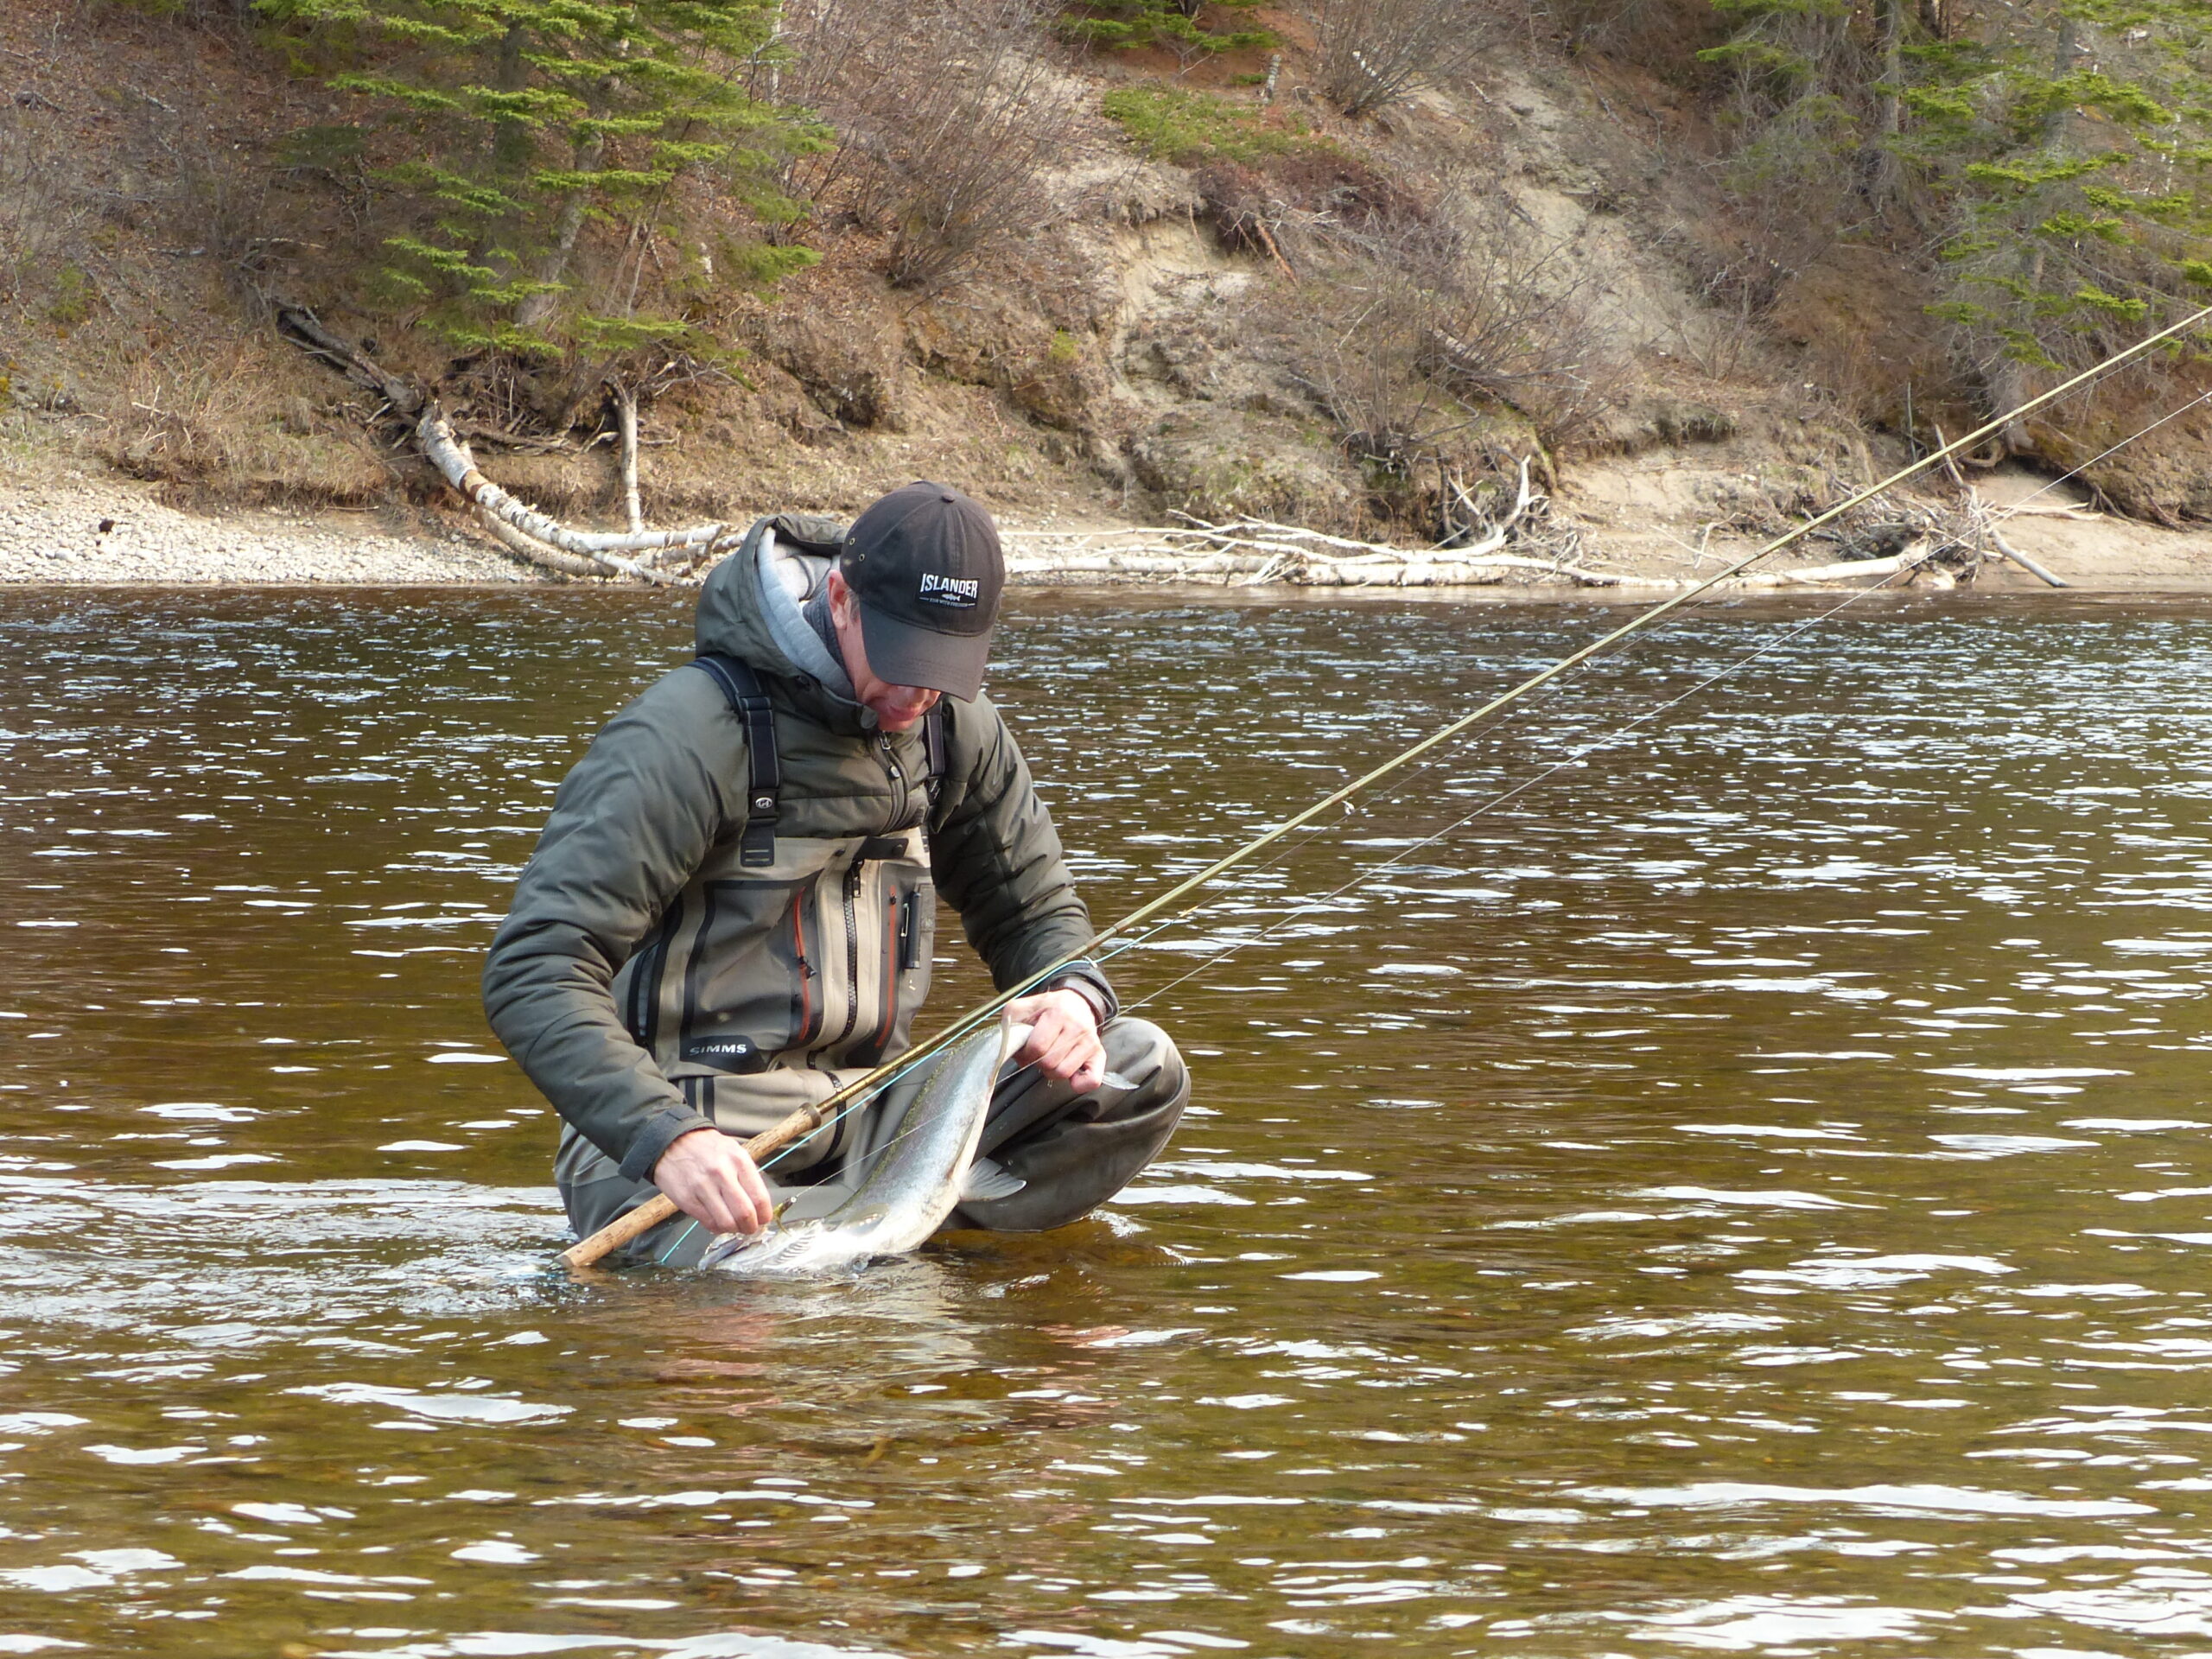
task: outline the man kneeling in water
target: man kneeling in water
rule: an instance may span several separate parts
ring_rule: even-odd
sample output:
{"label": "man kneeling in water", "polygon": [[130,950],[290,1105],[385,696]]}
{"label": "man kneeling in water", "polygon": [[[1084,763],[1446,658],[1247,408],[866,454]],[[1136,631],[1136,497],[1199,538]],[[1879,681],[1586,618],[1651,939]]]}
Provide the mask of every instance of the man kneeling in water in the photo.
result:
{"label": "man kneeling in water", "polygon": [[[903,1051],[930,981],[937,894],[947,898],[1000,988],[1014,987],[1084,947],[1093,931],[1024,759],[981,686],[1005,577],[996,527],[982,507],[953,488],[916,482],[878,499],[842,536],[832,521],[788,515],[762,521],[706,579],[697,611],[697,661],[667,674],[611,720],[566,779],[484,967],[484,1003],[497,1035],[565,1121],[555,1172],[572,1224],[587,1236],[661,1192],[683,1213],[636,1241],[626,1258],[695,1264],[716,1233],[758,1231],[787,1198],[796,1217],[833,1208],[920,1078],[911,1077],[775,1158],[772,1183],[741,1142]],[[1115,992],[1095,964],[1084,960],[1011,1005],[1033,1033],[994,1095],[980,1149],[993,1163],[950,1224],[1009,1230],[1048,1230],[1080,1217],[1122,1186],[1164,1147],[1190,1093],[1187,1071],[1168,1037],[1147,1021],[1118,1018]]]}

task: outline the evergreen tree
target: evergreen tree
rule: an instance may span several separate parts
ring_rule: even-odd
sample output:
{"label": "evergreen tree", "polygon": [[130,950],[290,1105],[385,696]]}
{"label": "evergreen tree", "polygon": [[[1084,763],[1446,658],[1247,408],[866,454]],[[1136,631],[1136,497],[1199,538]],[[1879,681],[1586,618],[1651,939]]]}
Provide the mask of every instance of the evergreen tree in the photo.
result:
{"label": "evergreen tree", "polygon": [[[684,334],[683,316],[639,302],[668,285],[645,281],[655,230],[669,226],[685,185],[715,187],[771,221],[791,210],[769,183],[776,162],[793,148],[823,142],[813,123],[757,101],[746,88],[747,69],[775,51],[776,0],[257,0],[261,11],[344,60],[327,82],[370,101],[389,130],[380,180],[412,204],[414,224],[385,239],[390,257],[378,276],[392,296],[424,307],[426,320],[460,342],[529,352],[573,345],[616,351]],[[756,281],[811,261],[806,250],[753,245],[728,251]],[[579,273],[593,224],[625,227],[621,255],[587,278]]]}
{"label": "evergreen tree", "polygon": [[2069,0],[2016,12],[1993,7],[1976,38],[1924,43],[1910,53],[1916,74],[1901,96],[1914,121],[1898,147],[1930,167],[1947,194],[1952,231],[1942,251],[1953,292],[1937,311],[1996,344],[2004,362],[2047,369],[2083,365],[2212,297],[2212,86],[2204,76],[2212,12],[2196,0]]}
{"label": "evergreen tree", "polygon": [[1897,233],[1916,219],[1933,227],[1947,294],[1934,310],[1957,325],[1998,405],[2026,395],[2025,372],[2083,365],[2212,297],[2212,9],[2198,0],[1963,0],[1907,7],[1905,0],[1713,0],[1738,25],[1731,41],[1700,55],[1732,69],[1739,135],[1733,178],[1746,206],[1837,227],[1887,214]]}
{"label": "evergreen tree", "polygon": [[1202,15],[1215,6],[1223,10],[1249,10],[1262,0],[1093,0],[1065,13],[1065,26],[1070,35],[1092,45],[1119,50],[1160,45],[1180,54],[1210,54],[1242,48],[1273,45],[1274,36],[1263,28],[1218,29],[1209,27]]}

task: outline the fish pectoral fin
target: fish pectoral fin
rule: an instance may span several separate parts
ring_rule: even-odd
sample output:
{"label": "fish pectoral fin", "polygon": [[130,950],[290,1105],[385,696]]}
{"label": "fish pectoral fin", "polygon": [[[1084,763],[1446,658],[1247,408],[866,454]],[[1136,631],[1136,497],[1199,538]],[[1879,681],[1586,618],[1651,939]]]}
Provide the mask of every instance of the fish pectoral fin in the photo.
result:
{"label": "fish pectoral fin", "polygon": [[972,1162],[964,1177],[960,1194],[962,1201],[997,1199],[1012,1196],[1027,1187],[1026,1180],[1013,1174],[1003,1166],[988,1157],[978,1155]]}

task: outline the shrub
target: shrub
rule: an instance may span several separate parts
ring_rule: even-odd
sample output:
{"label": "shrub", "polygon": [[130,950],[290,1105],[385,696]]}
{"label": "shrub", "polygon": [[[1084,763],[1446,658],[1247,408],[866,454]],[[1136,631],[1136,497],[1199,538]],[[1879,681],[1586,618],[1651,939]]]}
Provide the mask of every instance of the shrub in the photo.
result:
{"label": "shrub", "polygon": [[1573,449],[1611,409],[1624,367],[1599,342],[1590,325],[1582,285],[1559,245],[1529,244],[1517,227],[1489,219],[1467,224],[1434,220],[1393,225],[1317,267],[1297,286],[1277,291],[1276,334],[1286,365],[1335,425],[1342,444],[1386,494],[1417,489],[1427,468],[1456,462],[1491,414],[1511,410],[1553,450]]}
{"label": "shrub", "polygon": [[918,8],[892,0],[826,0],[783,36],[790,63],[779,77],[810,99],[836,130],[836,144],[791,169],[791,188],[817,204],[839,198],[861,224],[887,234],[883,268],[896,287],[931,291],[959,279],[998,250],[1044,221],[1052,208],[1045,176],[1066,150],[1075,107],[1051,60],[1039,0],[938,0]]}
{"label": "shrub", "polygon": [[1492,48],[1499,36],[1498,15],[1490,0],[1306,0],[1302,9],[1316,33],[1318,75],[1323,94],[1339,112],[1357,118],[1404,98],[1414,80],[1423,75],[1446,78],[1466,72]]}
{"label": "shrub", "polygon": [[1317,144],[1247,165],[1227,161],[1199,170],[1196,180],[1217,238],[1225,247],[1286,260],[1306,257],[1319,245],[1342,244],[1358,248],[1426,224],[1427,207],[1393,180],[1356,156]]}
{"label": "shrub", "polygon": [[47,307],[48,319],[65,331],[81,326],[91,315],[94,292],[91,279],[81,265],[66,264],[54,276],[53,296]]}

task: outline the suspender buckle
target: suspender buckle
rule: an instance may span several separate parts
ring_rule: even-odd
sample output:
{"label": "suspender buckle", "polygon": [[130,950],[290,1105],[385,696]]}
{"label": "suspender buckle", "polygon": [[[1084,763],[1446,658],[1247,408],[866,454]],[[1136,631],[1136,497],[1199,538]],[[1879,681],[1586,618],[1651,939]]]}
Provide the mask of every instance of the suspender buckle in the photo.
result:
{"label": "suspender buckle", "polygon": [[773,709],[756,673],[747,664],[725,655],[701,654],[693,662],[716,681],[731,709],[747,729],[748,811],[740,840],[741,867],[758,869],[772,864],[781,776],[773,721]]}

